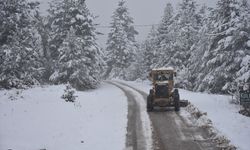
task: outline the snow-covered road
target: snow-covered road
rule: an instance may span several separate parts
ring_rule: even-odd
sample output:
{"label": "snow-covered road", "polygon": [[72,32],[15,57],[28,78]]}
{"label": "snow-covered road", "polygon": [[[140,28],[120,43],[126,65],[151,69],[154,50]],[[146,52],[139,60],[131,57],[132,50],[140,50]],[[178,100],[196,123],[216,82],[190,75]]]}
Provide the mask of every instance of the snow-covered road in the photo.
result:
{"label": "snow-covered road", "polygon": [[[208,133],[207,129],[201,128],[195,124],[191,122],[192,116],[186,117],[185,118],[179,113],[174,111],[174,108],[159,108],[152,112],[148,113],[152,126],[153,134],[152,139],[153,137],[153,149],[158,150],[178,150],[182,149],[189,150],[218,150],[216,143],[211,139]],[[146,102],[147,93],[138,88],[134,85],[131,86],[130,82],[118,81],[116,82],[124,86],[129,88],[134,91],[138,92],[143,97],[145,102]],[[180,112],[187,114],[184,110]]]}
{"label": "snow-covered road", "polygon": [[136,82],[112,81],[115,85],[104,83],[97,89],[83,92],[76,92],[77,98],[75,103],[66,102],[61,98],[65,85],[37,87],[26,90],[4,90],[0,91],[0,150],[4,150],[11,149],[15,150],[54,149],[66,150],[70,149],[79,150],[86,149],[101,150],[106,149],[113,150],[136,149],[140,147],[143,149],[172,149],[216,149],[214,141],[214,137],[211,138],[206,129],[199,128],[207,121],[212,120],[213,129],[216,130],[216,136],[226,136],[239,150],[248,150],[250,146],[249,140],[250,134],[250,118],[238,114],[239,107],[229,103],[229,97],[227,96],[198,93],[180,90],[181,99],[188,99],[192,104],[206,115],[197,120],[194,119],[187,109],[182,108],[179,114],[170,109],[167,111],[160,111],[146,113],[145,100],[150,87],[149,83],[142,82],[140,83]]}
{"label": "snow-covered road", "polygon": [[[241,109],[238,105],[230,104],[231,98],[230,96],[201,93],[197,93],[184,90],[180,90],[180,95],[181,99],[186,99],[190,101],[195,107],[206,114],[205,118],[203,117],[198,120],[194,120],[194,123],[198,125],[202,125],[211,119],[214,132],[217,134],[215,138],[221,138],[225,137],[230,140],[230,144],[234,145],[240,150],[249,150],[250,146],[250,118],[242,115],[237,112]],[[146,93],[148,93],[151,86],[149,82],[124,82],[127,84]],[[190,114],[188,114],[182,110],[180,114],[184,117],[189,117]]]}
{"label": "snow-covered road", "polygon": [[146,110],[146,104],[144,98],[140,93],[125,85],[121,84],[117,82],[109,82],[111,81],[107,82],[116,86],[124,92],[127,97],[128,103],[128,113],[127,134],[126,145],[126,149],[131,150],[150,150],[153,148],[152,141],[152,134],[151,125],[150,121],[149,116]]}

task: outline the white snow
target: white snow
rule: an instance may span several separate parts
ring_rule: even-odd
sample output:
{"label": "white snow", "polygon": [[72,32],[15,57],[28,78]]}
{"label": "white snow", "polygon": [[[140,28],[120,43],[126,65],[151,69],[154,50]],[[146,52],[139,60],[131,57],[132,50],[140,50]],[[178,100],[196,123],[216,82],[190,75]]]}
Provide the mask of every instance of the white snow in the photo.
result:
{"label": "white snow", "polygon": [[72,24],[76,22],[76,19],[74,18],[72,18],[70,22],[71,24],[72,22]]}
{"label": "white snow", "polygon": [[151,69],[156,71],[159,70],[174,70],[174,68],[172,67],[159,67],[161,68],[157,68]]}
{"label": "white snow", "polygon": [[125,86],[118,84],[128,91],[130,91],[134,96],[136,100],[137,104],[141,105],[140,106],[140,117],[141,117],[143,133],[146,141],[146,148],[147,150],[151,150],[153,145],[152,134],[151,126],[151,122],[149,118],[149,116],[146,109],[146,103],[142,95],[137,92],[138,91],[133,90],[130,88],[126,86]]}
{"label": "white snow", "polygon": [[78,20],[85,20],[85,17],[83,15],[77,14],[76,17]]}
{"label": "white snow", "polygon": [[247,46],[250,47],[250,40],[247,41]]}
{"label": "white snow", "polygon": [[228,47],[232,42],[231,41],[233,40],[233,36],[227,36],[224,42],[224,48]]}
{"label": "white snow", "polygon": [[214,126],[220,133],[221,134],[226,136],[231,142],[234,145],[240,149],[244,150],[248,150],[250,146],[249,140],[250,138],[250,118],[242,115],[237,112],[241,109],[238,105],[230,104],[231,96],[215,95],[208,94],[189,92],[190,91],[181,90],[180,92],[181,98],[187,99],[193,104],[197,107],[204,112],[207,112],[207,117],[212,120],[212,122]]}
{"label": "white snow", "polygon": [[[242,115],[237,112],[240,110],[240,106],[233,104],[230,103],[231,99],[231,96],[217,95],[202,93],[197,93],[184,90],[180,90],[180,95],[181,99],[185,99],[189,101],[196,107],[203,112],[207,113],[207,117],[211,120],[213,125],[216,130],[218,130],[218,134],[222,136],[226,136],[231,142],[231,144],[235,145],[238,149],[243,150],[248,150],[250,146],[250,141],[249,143],[250,135],[250,118]],[[150,83],[151,82],[146,81],[148,82],[125,82],[132,86],[145,92],[148,93],[150,88],[151,88]],[[198,123],[204,123],[203,118],[200,119]]]}
{"label": "white snow", "polygon": [[116,87],[103,83],[99,89],[85,92],[76,92],[77,98],[76,103],[65,102],[61,97],[65,88],[65,85],[38,87],[22,91],[18,90],[6,90],[0,91],[0,149],[3,150],[11,149],[16,150],[37,150],[41,149],[54,150],[87,150],[91,149],[96,150],[123,150],[125,147],[127,120],[127,100],[124,94]]}
{"label": "white snow", "polygon": [[242,81],[247,81],[250,76],[250,72],[249,68],[250,64],[250,55],[246,55],[242,60],[241,65],[241,69],[235,74],[239,77],[235,80]]}
{"label": "white snow", "polygon": [[54,73],[50,76],[49,80],[51,81],[55,81],[59,76],[59,72],[58,71],[54,71]]}
{"label": "white snow", "polygon": [[[111,85],[103,84],[98,89],[85,92],[76,92],[77,98],[75,103],[66,102],[61,98],[65,85],[40,87],[24,90],[0,90],[0,149],[26,150],[43,149],[56,149],[65,150],[72,149],[76,150],[85,149],[92,149],[97,150],[108,149],[121,150],[125,148],[127,117],[127,101],[123,92],[119,89]],[[196,107],[207,114],[207,118],[200,118],[198,122],[202,127],[207,120],[205,125],[210,123],[209,119],[213,122],[211,123],[221,136],[226,136],[239,150],[248,150],[250,146],[249,138],[250,136],[250,118],[239,114],[240,107],[230,103],[230,96],[216,95],[201,93],[197,93],[184,90],[180,90],[181,99],[187,99]],[[151,145],[152,141],[151,136],[150,121],[145,109],[145,102],[140,94],[128,88],[126,90],[131,90],[136,98],[141,107],[141,113],[143,124],[144,135],[147,139],[148,149]],[[147,93],[148,93],[151,86],[149,82],[125,82]],[[184,118],[186,114],[181,113]]]}
{"label": "white snow", "polygon": [[245,66],[250,65],[250,55],[246,55],[242,60],[241,66]]}

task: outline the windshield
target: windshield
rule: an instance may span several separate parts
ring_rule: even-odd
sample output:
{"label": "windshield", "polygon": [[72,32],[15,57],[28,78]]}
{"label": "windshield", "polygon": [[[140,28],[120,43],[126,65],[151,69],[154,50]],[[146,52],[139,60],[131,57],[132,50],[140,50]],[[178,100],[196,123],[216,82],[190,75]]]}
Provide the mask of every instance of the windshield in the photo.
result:
{"label": "windshield", "polygon": [[165,81],[172,80],[172,79],[170,74],[157,74],[159,75],[155,75],[155,80],[158,81]]}

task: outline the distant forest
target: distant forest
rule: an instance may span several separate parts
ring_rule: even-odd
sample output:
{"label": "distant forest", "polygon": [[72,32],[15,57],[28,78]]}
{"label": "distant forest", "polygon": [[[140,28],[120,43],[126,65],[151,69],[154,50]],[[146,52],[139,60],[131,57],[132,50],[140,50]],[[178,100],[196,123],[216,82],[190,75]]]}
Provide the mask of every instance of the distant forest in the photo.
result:
{"label": "distant forest", "polygon": [[176,69],[178,75],[176,85],[181,88],[196,91],[216,93],[229,93],[234,92],[239,84],[246,82],[250,82],[250,7],[247,0],[219,0],[214,9],[204,5],[200,6],[193,0],[183,0],[179,5],[179,9],[175,11],[170,2],[167,4],[159,26],[153,26],[148,36],[141,45],[134,39],[138,33],[134,27],[133,17],[129,15],[129,10],[124,0],[120,1],[113,13],[110,31],[108,37],[106,48],[101,48],[98,43],[96,37],[99,33],[96,28],[95,19],[94,15],[90,12],[86,4],[85,0],[53,0],[50,4],[48,16],[42,16],[39,12],[39,3],[25,0],[0,0],[0,88],[6,89],[15,88],[28,88],[34,85],[47,84],[62,84],[69,83],[75,88],[79,90],[93,89],[97,87],[103,79],[110,79],[117,78],[125,80],[143,80],[147,79],[148,72],[153,68],[170,66]]}

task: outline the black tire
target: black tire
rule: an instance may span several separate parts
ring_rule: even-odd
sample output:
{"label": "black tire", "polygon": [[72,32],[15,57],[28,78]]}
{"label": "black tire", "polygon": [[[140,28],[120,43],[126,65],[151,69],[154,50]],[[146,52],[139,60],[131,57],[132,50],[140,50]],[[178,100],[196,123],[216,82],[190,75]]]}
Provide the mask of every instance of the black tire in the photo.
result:
{"label": "black tire", "polygon": [[150,95],[147,96],[147,111],[149,112],[153,111],[152,97],[151,93]]}
{"label": "black tire", "polygon": [[174,102],[175,111],[180,111],[180,99],[178,89],[175,89],[173,94]]}
{"label": "black tire", "polygon": [[150,94],[148,95],[152,96],[154,91],[152,90],[154,89],[150,89],[150,93],[149,91]]}

